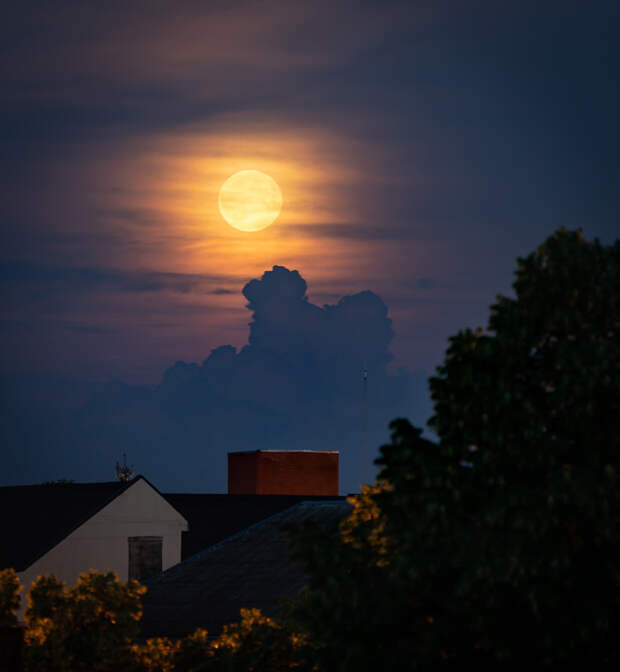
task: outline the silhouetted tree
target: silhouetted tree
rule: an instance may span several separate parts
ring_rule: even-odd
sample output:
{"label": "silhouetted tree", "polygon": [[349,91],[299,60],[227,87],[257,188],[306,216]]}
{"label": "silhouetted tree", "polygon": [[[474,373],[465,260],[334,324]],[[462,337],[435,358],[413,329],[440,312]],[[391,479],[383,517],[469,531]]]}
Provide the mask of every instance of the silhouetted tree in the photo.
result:
{"label": "silhouetted tree", "polygon": [[[609,246],[586,242],[580,233],[559,230],[528,257],[518,260],[514,299],[500,296],[492,309],[487,333],[466,331],[453,338],[444,363],[430,383],[436,414],[431,421],[444,446],[451,446],[462,460],[472,464],[466,503],[475,525],[479,585],[470,611],[482,648],[498,658],[547,662],[574,661],[581,656],[589,664],[618,655],[613,633],[619,631],[620,579],[616,569],[620,560],[618,466],[620,462],[620,240]],[[505,621],[509,611],[519,616],[509,628]]]}
{"label": "silhouetted tree", "polygon": [[620,240],[610,246],[586,242],[578,232],[557,231],[534,253],[518,261],[514,298],[497,297],[486,332],[465,330],[451,339],[444,364],[430,383],[436,413],[431,423],[440,438],[437,446],[421,438],[421,432],[402,419],[392,423],[392,443],[382,447],[377,487],[368,489],[354,503],[354,513],[341,527],[340,539],[322,540],[317,530],[297,538],[295,548],[310,574],[309,590],[292,614],[318,645],[318,661],[327,670],[386,668],[427,669],[501,663],[504,667],[617,664],[620,626],[620,534],[617,527],[620,514]]}

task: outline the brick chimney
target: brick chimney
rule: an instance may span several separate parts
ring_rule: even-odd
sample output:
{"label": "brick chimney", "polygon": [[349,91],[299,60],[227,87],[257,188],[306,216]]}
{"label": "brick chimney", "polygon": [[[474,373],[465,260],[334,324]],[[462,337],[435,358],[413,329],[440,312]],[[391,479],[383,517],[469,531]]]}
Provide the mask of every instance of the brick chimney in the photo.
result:
{"label": "brick chimney", "polygon": [[270,494],[338,496],[338,467],[339,453],[335,451],[259,451],[235,452],[228,454],[228,494]]}

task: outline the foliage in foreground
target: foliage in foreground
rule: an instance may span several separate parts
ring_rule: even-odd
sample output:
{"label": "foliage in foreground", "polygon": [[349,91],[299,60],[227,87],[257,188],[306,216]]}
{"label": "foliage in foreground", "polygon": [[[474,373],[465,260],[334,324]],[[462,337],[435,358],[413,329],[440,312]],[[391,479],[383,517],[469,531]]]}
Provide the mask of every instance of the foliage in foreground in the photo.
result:
{"label": "foliage in foreground", "polygon": [[149,639],[144,645],[136,645],[132,648],[137,672],[284,672],[288,670],[299,672],[312,672],[314,665],[308,662],[311,658],[306,637],[291,631],[281,624],[263,616],[258,609],[241,609],[241,622],[225,626],[220,637],[209,642],[206,631],[199,629],[193,634],[174,643],[166,638]]}
{"label": "foliage in foreground", "polygon": [[51,575],[40,576],[33,584],[28,595],[28,607],[25,614],[26,626],[25,636],[27,669],[51,672],[100,672],[127,669],[132,665],[131,646],[139,632],[139,620],[142,614],[140,598],[146,589],[134,580],[124,585],[113,572],[103,573],[91,571],[82,574],[74,587],[66,588],[63,583]]}
{"label": "foliage in foreground", "polygon": [[[141,644],[136,642],[141,614],[141,597],[147,589],[134,581],[123,584],[113,572],[105,573],[91,571],[81,575],[76,585],[68,588],[51,574],[38,577],[29,592],[25,634],[25,663],[27,672],[115,672],[121,670],[125,672],[273,672],[291,670],[309,672],[315,668],[305,662],[310,659],[306,637],[290,630],[254,609],[241,611],[241,622],[226,626],[219,637],[210,641],[205,629],[198,629],[192,634],[175,642],[165,638],[152,638]],[[0,575],[0,611],[5,615],[4,624],[13,625],[17,622],[15,611],[19,604],[16,596],[21,587],[14,570],[5,570]]]}
{"label": "foliage in foreground", "polygon": [[13,569],[0,570],[0,627],[7,626],[13,626],[17,624],[16,610],[19,608],[19,594],[21,587],[18,577]]}

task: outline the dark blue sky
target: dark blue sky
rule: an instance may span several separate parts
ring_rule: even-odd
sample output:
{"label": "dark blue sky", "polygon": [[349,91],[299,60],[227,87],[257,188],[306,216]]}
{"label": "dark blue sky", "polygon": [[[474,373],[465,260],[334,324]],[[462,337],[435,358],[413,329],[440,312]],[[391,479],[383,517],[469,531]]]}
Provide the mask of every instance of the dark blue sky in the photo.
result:
{"label": "dark blue sky", "polygon": [[[1,218],[0,274],[3,395],[9,415],[4,443],[10,446],[11,483],[58,477],[106,479],[75,456],[92,438],[95,424],[108,422],[101,408],[85,412],[94,390],[106,389],[108,414],[121,403],[105,382],[120,380],[147,394],[176,360],[201,363],[218,345],[246,346],[249,315],[241,288],[276,265],[298,270],[307,283],[309,305],[337,304],[341,297],[371,289],[387,306],[394,336],[385,346],[394,355],[383,374],[393,399],[377,412],[374,441],[384,440],[391,407],[423,425],[431,409],[419,385],[441,360],[449,336],[462,327],[483,325],[496,293],[509,292],[516,257],[529,252],[557,227],[582,228],[586,238],[616,239],[619,231],[620,6],[615,2],[438,2],[35,2],[5,10],[0,44],[2,152],[0,158]],[[285,207],[275,224],[259,234],[243,234],[228,228],[216,210],[217,190],[229,174],[248,167],[270,173],[282,187]],[[277,340],[282,352],[321,351],[315,336],[284,329]],[[285,424],[281,417],[257,431],[260,446],[297,441],[289,424],[284,435],[269,434]],[[99,469],[140,434],[136,426],[128,440],[110,436]],[[246,398],[237,390],[234,402],[256,402],[255,378],[245,371]],[[303,402],[306,415],[318,424],[325,407],[312,396]],[[164,478],[163,456],[150,475],[147,448],[139,454],[145,475]],[[49,419],[51,399],[81,418]],[[345,442],[351,455],[358,444],[358,427],[352,419]],[[355,390],[347,397],[342,386],[336,404],[358,404]],[[195,460],[201,441],[185,439],[190,460]],[[399,367],[409,376],[406,391],[394,383]],[[360,477],[352,468],[342,487],[350,490]],[[275,331],[285,305],[269,313]],[[222,474],[203,481],[217,490]],[[298,376],[306,366],[286,360]],[[347,347],[334,337],[332,353]],[[299,385],[327,384],[301,377]],[[239,435],[236,448],[255,439]],[[364,324],[375,324],[371,308]],[[40,418],[26,431],[29,416]]]}

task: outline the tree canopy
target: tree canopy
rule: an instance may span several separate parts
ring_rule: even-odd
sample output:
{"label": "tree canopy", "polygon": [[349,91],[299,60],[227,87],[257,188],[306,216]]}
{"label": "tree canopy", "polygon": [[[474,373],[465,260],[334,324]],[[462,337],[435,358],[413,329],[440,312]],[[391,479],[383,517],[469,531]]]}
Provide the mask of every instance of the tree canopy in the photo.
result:
{"label": "tree canopy", "polygon": [[392,422],[392,442],[381,449],[378,483],[354,501],[354,513],[342,526],[339,540],[321,540],[316,532],[297,537],[296,550],[312,578],[305,602],[298,605],[295,616],[321,643],[321,663],[329,670],[372,669],[386,665],[408,670],[487,663],[518,667],[535,664],[549,667],[579,661],[589,666],[617,661],[620,624],[620,537],[617,526],[620,515],[620,240],[610,246],[586,242],[580,233],[560,229],[528,257],[518,260],[514,298],[498,296],[486,329],[466,330],[451,338],[445,361],[430,384],[436,415],[429,421],[439,437],[434,445],[404,419]]}

